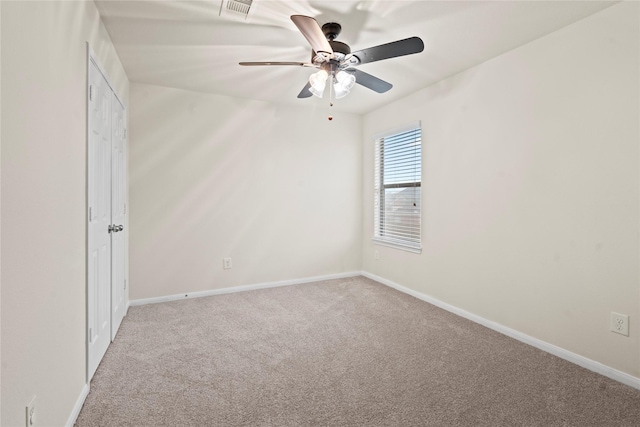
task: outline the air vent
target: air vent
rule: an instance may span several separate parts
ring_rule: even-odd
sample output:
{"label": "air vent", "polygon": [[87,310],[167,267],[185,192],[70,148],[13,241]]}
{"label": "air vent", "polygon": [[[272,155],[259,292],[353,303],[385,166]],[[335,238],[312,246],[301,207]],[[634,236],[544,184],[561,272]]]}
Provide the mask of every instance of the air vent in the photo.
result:
{"label": "air vent", "polygon": [[220,16],[225,17],[236,20],[246,20],[249,14],[253,0],[222,0],[220,12]]}

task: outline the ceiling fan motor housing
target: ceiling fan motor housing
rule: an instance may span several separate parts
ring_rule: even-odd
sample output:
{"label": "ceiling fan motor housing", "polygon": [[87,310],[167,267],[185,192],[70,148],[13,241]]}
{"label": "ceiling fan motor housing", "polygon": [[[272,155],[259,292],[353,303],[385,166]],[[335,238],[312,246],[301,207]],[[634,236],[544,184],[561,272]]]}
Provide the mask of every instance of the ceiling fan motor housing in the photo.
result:
{"label": "ceiling fan motor housing", "polygon": [[350,47],[346,44],[342,42],[333,40],[332,39],[329,43],[333,49],[334,53],[340,53],[344,55],[350,54],[351,52]]}
{"label": "ceiling fan motor housing", "polygon": [[[335,40],[341,31],[341,25],[333,22],[329,22],[322,25],[322,31],[329,43],[334,53],[335,60],[339,61],[343,60],[345,56],[351,53],[350,47],[346,44],[342,42]],[[312,50],[312,63],[316,57],[316,52]]]}
{"label": "ceiling fan motor housing", "polygon": [[337,23],[331,22],[323,24],[322,29],[323,34],[324,34],[329,41],[335,40],[340,33],[341,31],[341,25]]}
{"label": "ceiling fan motor housing", "polygon": [[[340,41],[330,40],[329,43],[334,53],[334,58],[339,62],[343,60],[345,56],[351,53],[350,47],[346,44]],[[317,53],[312,49],[311,62],[315,62]]]}

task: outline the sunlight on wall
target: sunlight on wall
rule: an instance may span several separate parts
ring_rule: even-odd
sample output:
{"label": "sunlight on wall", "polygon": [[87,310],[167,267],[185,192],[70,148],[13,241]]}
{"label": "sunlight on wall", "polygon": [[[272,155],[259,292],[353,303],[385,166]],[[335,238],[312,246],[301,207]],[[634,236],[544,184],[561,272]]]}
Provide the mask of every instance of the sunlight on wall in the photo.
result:
{"label": "sunlight on wall", "polygon": [[[292,107],[133,83],[131,115],[131,299],[138,299],[272,281],[355,271],[360,269],[360,196],[361,175],[360,120],[358,116],[342,113],[332,122],[327,122],[324,110]],[[222,257],[232,257],[232,270],[222,270]]]}
{"label": "sunlight on wall", "polygon": [[[640,378],[639,241],[639,92],[638,3],[621,3],[364,116],[364,180],[363,269],[490,320]],[[423,131],[423,252],[419,256],[372,244],[373,134],[411,120],[421,120]],[[629,314],[636,331],[627,338],[609,332],[610,311]]]}

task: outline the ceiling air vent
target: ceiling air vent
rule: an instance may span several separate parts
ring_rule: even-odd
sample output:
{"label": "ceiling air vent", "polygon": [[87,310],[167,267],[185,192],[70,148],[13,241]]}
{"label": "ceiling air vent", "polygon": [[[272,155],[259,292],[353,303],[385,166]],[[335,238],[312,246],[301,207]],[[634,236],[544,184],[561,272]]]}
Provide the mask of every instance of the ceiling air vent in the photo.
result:
{"label": "ceiling air vent", "polygon": [[250,11],[253,0],[222,0],[220,12],[220,16],[236,20],[246,20]]}

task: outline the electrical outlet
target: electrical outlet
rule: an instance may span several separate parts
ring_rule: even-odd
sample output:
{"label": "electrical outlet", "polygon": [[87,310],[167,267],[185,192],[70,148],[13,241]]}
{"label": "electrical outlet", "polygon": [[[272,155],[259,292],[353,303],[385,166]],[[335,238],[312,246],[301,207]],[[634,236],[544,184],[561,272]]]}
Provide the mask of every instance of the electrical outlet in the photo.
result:
{"label": "electrical outlet", "polygon": [[629,316],[619,313],[611,312],[611,331],[625,336],[629,336]]}
{"label": "electrical outlet", "polygon": [[27,405],[25,409],[26,423],[26,427],[34,427],[35,425],[36,417],[35,406],[36,396],[34,395],[30,402]]}
{"label": "electrical outlet", "polygon": [[374,259],[378,260],[380,257],[379,258],[379,253],[376,249],[376,251],[374,251]]}
{"label": "electrical outlet", "polygon": [[226,269],[231,269],[232,267],[232,262],[231,258],[223,258],[223,268]]}

